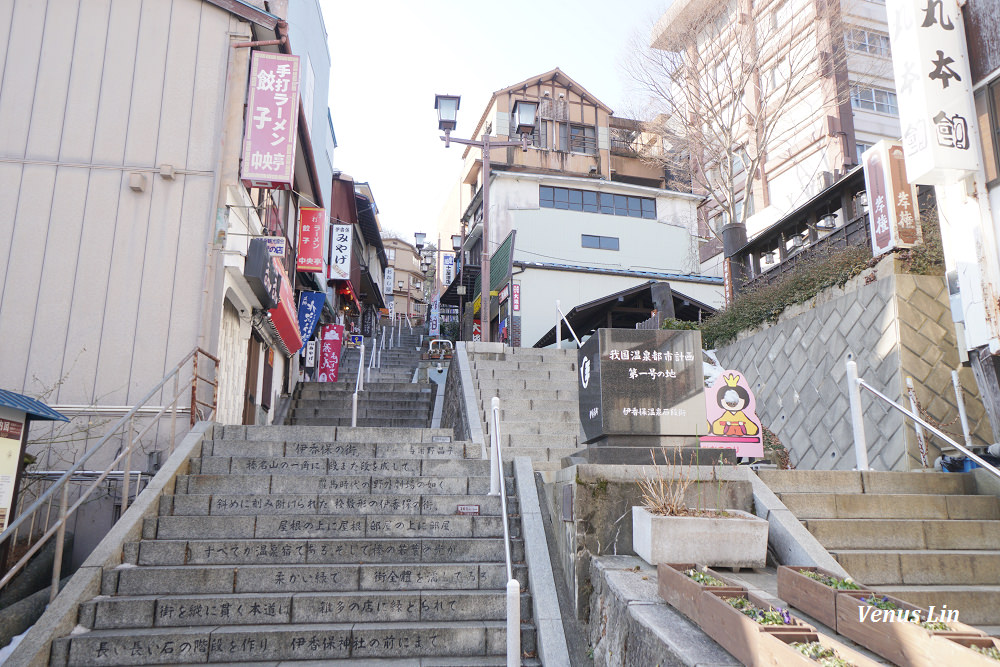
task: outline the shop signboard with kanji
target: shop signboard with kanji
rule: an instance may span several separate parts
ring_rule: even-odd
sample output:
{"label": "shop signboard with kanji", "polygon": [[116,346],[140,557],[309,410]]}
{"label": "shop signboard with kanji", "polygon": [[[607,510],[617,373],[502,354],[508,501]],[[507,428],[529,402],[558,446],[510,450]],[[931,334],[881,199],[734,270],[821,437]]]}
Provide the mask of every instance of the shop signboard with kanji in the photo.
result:
{"label": "shop signboard with kanji", "polygon": [[344,335],[344,325],[329,324],[322,327],[318,376],[318,382],[337,382],[341,352]]}
{"label": "shop signboard with kanji", "polygon": [[327,225],[325,208],[301,207],[300,212],[298,247],[296,269],[301,272],[307,272],[318,273],[323,271],[323,256],[325,232]]}
{"label": "shop signboard with kanji", "polygon": [[978,170],[978,136],[970,70],[962,15],[959,0],[885,0],[892,47],[892,55],[898,110],[907,170],[911,181],[916,184],[938,185],[961,178]]}
{"label": "shop signboard with kanji", "polygon": [[351,271],[353,234],[352,225],[332,225],[331,236],[331,256],[328,275],[330,280],[350,280]]}
{"label": "shop signboard with kanji", "polygon": [[301,337],[304,341],[308,341],[312,336],[314,332],[320,316],[326,296],[324,292],[308,291],[302,291],[299,296],[298,323]]}
{"label": "shop signboard with kanji", "polygon": [[907,248],[919,244],[922,239],[916,195],[916,188],[908,182],[903,149],[901,143],[882,140],[862,154],[866,187],[873,254],[878,256],[895,248]]}
{"label": "shop signboard with kanji", "polygon": [[691,436],[706,434],[707,422],[703,383],[701,335],[698,331],[600,329],[578,350],[579,413],[587,443],[609,435],[668,435]]}
{"label": "shop signboard with kanji", "polygon": [[443,265],[443,277],[442,284],[446,287],[451,284],[454,279],[455,260],[454,256],[445,254],[442,259]]}
{"label": "shop signboard with kanji", "polygon": [[300,76],[298,56],[258,51],[252,54],[240,178],[247,187],[277,189],[292,189],[295,158],[295,146],[299,104],[299,88]]}

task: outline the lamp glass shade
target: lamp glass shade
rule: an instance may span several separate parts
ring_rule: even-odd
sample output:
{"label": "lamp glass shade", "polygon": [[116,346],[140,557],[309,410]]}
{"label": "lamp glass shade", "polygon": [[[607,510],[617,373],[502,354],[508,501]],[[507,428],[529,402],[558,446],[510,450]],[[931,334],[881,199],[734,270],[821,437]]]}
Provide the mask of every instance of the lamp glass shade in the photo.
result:
{"label": "lamp glass shade", "polygon": [[836,227],[836,215],[832,213],[828,213],[820,218],[816,226],[822,229],[832,229]]}
{"label": "lamp glass shade", "polygon": [[536,122],[537,103],[519,100],[514,103],[514,112],[517,134],[531,134],[534,130]]}
{"label": "lamp glass shade", "polygon": [[415,241],[415,245],[419,250],[423,246],[427,234],[422,232],[418,232],[414,234]]}
{"label": "lamp glass shade", "polygon": [[452,240],[453,250],[457,251],[461,250],[462,242],[462,235],[452,235],[451,240]]}
{"label": "lamp glass shade", "polygon": [[457,119],[457,112],[459,108],[460,96],[439,95],[435,95],[435,108],[438,113],[439,129],[445,131],[451,131],[456,127]]}

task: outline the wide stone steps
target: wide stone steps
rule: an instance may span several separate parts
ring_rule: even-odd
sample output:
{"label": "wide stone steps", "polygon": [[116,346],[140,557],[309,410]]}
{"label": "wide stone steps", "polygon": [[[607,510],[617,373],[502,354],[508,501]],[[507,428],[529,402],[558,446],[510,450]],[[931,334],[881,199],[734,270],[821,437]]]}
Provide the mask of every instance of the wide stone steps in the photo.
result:
{"label": "wide stone steps", "polygon": [[177,486],[183,493],[205,494],[228,493],[364,493],[465,494],[480,495],[489,491],[489,480],[485,477],[453,476],[427,477],[359,474],[330,476],[310,475],[303,476],[289,475],[190,475],[178,477]]}
{"label": "wide stone steps", "polygon": [[[149,540],[125,544],[125,562],[135,565],[197,565],[308,564],[312,565],[364,563],[462,563],[471,562],[488,563],[505,561],[503,538],[441,538],[407,539],[377,538],[373,539],[319,539],[297,540],[237,539]],[[521,539],[512,540],[512,560],[519,563],[524,561],[524,545]]]}
{"label": "wide stone steps", "polygon": [[[124,630],[95,630],[69,639],[57,640],[65,645],[52,650],[68,655],[69,664],[83,665],[217,664],[224,663],[248,665],[265,661],[293,661],[301,665],[305,661],[330,661],[354,658],[374,658],[436,656],[474,657],[504,655],[506,634],[504,621],[453,621],[446,624],[430,621],[420,622],[340,623],[299,625],[243,625],[221,626],[215,623],[179,628],[146,628],[140,635]],[[521,635],[529,634],[533,645],[533,630],[525,625]],[[391,664],[405,664],[394,660]]]}
{"label": "wide stone steps", "polygon": [[956,549],[910,550],[880,549],[846,550],[831,549],[830,552],[844,568],[858,580],[872,586],[888,584],[927,585],[971,584],[997,584],[1000,580],[1000,550],[968,550]]}
{"label": "wide stone steps", "polygon": [[277,457],[255,456],[207,456],[192,461],[192,471],[196,474],[247,474],[276,475],[286,474],[301,476],[341,473],[347,475],[378,474],[397,476],[488,476],[490,461],[478,459],[404,459],[320,457],[305,457],[285,456]]}
{"label": "wide stone steps", "polygon": [[[431,495],[375,494],[366,495],[348,494],[292,494],[280,495],[240,494],[186,494],[175,496],[162,496],[160,506],[160,515],[191,516],[289,515],[307,513],[335,515],[356,515],[376,511],[397,514],[430,515],[456,515],[460,505],[476,504],[480,509],[480,515],[500,515],[500,497],[485,495]],[[510,511],[514,510],[515,504],[511,498],[508,502]]]}
{"label": "wide stone steps", "polygon": [[978,520],[953,521],[949,520],[873,519],[805,519],[804,523],[809,531],[828,549],[864,549],[881,548],[904,549],[991,549],[1000,546],[1000,521]]}
{"label": "wide stone steps", "polygon": [[430,420],[429,416],[422,418],[393,418],[382,416],[359,417],[355,420],[350,417],[329,417],[297,418],[294,423],[307,425],[346,426],[355,425],[361,427],[380,427],[385,426],[407,428],[419,428],[427,425]]}
{"label": "wide stone steps", "polygon": [[[299,383],[297,390],[297,396],[304,400],[314,399],[353,393],[354,389],[354,384],[339,383]],[[425,393],[429,394],[433,392],[433,386],[421,383],[401,382],[381,382],[370,387],[366,382],[365,392],[371,394],[383,393],[388,394]]]}
{"label": "wide stone steps", "polygon": [[[424,393],[406,393],[400,392],[390,393],[374,392],[366,389],[364,393],[359,395],[359,405],[363,402],[368,408],[403,409],[424,409],[433,404],[434,399],[430,392]],[[324,410],[330,408],[330,399],[324,400],[300,400],[295,401],[295,406],[292,410],[292,414],[307,414],[312,410]],[[341,394],[333,400],[340,400],[344,398]]]}
{"label": "wide stone steps", "polygon": [[481,407],[488,407],[490,403],[490,397],[499,396],[502,402],[501,407],[508,401],[512,403],[519,400],[546,401],[558,401],[561,409],[568,409],[569,404],[578,408],[578,393],[574,386],[570,389],[553,387],[548,389],[541,389],[538,384],[527,388],[514,386],[508,387],[499,387],[488,385],[480,385]]}
{"label": "wide stone steps", "polygon": [[935,606],[939,611],[944,604],[950,609],[959,610],[961,622],[976,625],[988,625],[995,626],[997,622],[997,611],[1000,607],[1000,584],[954,584],[945,588],[933,585],[897,585],[891,584],[879,586],[881,592],[910,602],[924,608]]}
{"label": "wide stone steps", "polygon": [[800,518],[819,519],[981,519],[1000,519],[1000,499],[993,496],[959,495],[900,494],[804,493],[780,493],[779,497],[789,509]]}

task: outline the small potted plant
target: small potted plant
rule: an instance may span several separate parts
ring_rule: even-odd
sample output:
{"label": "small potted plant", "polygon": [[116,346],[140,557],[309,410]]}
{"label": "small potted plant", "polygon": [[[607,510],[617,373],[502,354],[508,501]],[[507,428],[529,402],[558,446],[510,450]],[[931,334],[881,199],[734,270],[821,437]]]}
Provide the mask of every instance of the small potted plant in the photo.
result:
{"label": "small potted plant", "polygon": [[845,591],[869,591],[866,587],[860,585],[849,578],[841,578],[827,571],[815,567],[779,566],[777,574],[777,587],[778,597],[794,607],[806,613],[831,629],[836,629],[837,616],[835,599],[838,593]]}
{"label": "small potted plant", "polygon": [[704,566],[700,566],[693,563],[660,563],[657,567],[659,596],[694,622],[699,624],[699,612],[702,598],[707,590],[737,593],[745,592],[745,588],[726,580],[724,576]]}
{"label": "small potted plant", "polygon": [[890,596],[869,592],[844,592],[836,596],[838,632],[896,664],[907,666],[939,667],[942,663],[934,653],[935,644],[930,641],[935,636],[965,636],[982,637],[983,633],[970,626],[948,619],[944,612],[927,610]]}
{"label": "small potted plant", "polygon": [[633,548],[636,554],[654,566],[660,563],[698,563],[711,567],[756,568],[765,566],[767,544],[768,522],[742,510],[719,508],[722,498],[722,482],[713,471],[711,479],[704,481],[713,483],[716,491],[716,508],[702,507],[700,499],[694,508],[688,504],[687,492],[691,485],[702,480],[691,477],[691,468],[670,463],[662,467],[654,463],[656,474],[639,481],[644,505],[632,507],[633,527]]}
{"label": "small potted plant", "polygon": [[711,637],[745,665],[767,664],[760,655],[759,634],[807,633],[815,633],[815,629],[792,616],[787,609],[772,606],[750,593],[717,592],[709,590],[704,597],[700,610],[700,627]]}

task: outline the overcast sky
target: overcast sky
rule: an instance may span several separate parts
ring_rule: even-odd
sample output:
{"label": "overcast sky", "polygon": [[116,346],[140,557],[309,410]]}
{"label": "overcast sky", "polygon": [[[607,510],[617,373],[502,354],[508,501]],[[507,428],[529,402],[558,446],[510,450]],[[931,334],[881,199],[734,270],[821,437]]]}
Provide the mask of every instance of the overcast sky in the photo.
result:
{"label": "overcast sky", "polygon": [[432,103],[436,93],[462,95],[455,137],[469,137],[492,92],[558,67],[619,114],[638,103],[621,67],[631,37],[639,30],[645,36],[669,0],[514,0],[487,3],[481,0],[321,0],[332,59],[329,103],[338,144],[334,167],[371,186],[383,228],[401,232],[412,242],[413,231],[431,232],[461,171],[461,147],[443,148]]}

